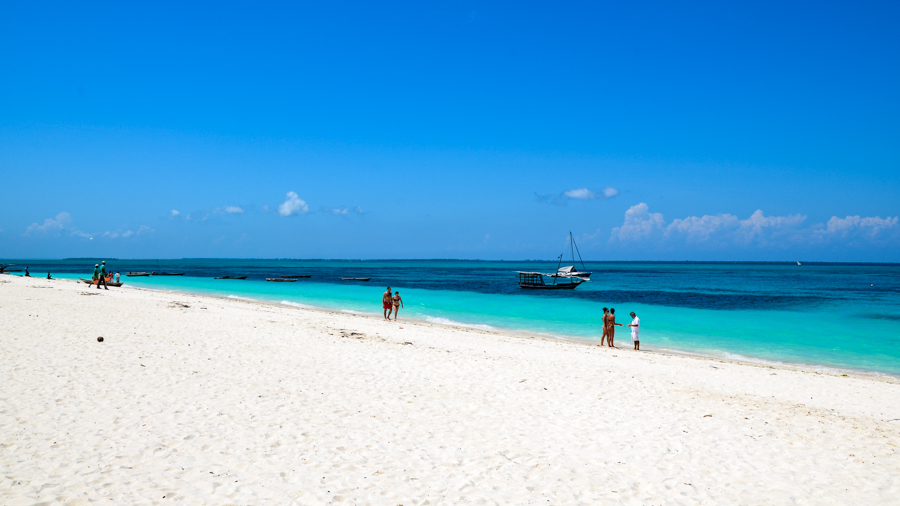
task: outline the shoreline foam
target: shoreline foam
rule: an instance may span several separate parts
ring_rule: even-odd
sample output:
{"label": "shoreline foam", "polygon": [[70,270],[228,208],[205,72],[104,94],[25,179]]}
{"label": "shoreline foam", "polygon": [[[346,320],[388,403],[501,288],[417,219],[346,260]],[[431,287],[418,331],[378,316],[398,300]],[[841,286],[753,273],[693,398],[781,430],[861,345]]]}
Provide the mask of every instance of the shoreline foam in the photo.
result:
{"label": "shoreline foam", "polygon": [[[824,364],[806,363],[774,360],[743,355],[726,350],[716,350],[700,351],[652,345],[649,349],[645,343],[641,351],[647,353],[665,354],[763,367],[772,367],[840,376],[851,375],[882,381],[900,383],[900,376],[876,370],[842,367]],[[599,346],[596,340],[584,337],[534,331],[526,329],[514,329],[474,323],[457,322],[441,317],[426,317],[422,318],[414,317],[404,317],[406,321],[458,329],[462,328],[484,332],[533,339],[545,339],[580,344],[590,346]],[[336,312],[381,320],[381,314],[375,311],[370,312],[311,305],[281,300],[258,299],[233,295],[223,296],[209,293],[123,285],[122,288],[177,294],[187,294],[215,298],[225,297],[229,299],[268,305],[277,304],[292,306],[296,308],[329,313]],[[619,341],[630,344],[630,334],[626,332],[620,335],[625,339]],[[630,350],[627,346],[617,346],[616,350]]]}

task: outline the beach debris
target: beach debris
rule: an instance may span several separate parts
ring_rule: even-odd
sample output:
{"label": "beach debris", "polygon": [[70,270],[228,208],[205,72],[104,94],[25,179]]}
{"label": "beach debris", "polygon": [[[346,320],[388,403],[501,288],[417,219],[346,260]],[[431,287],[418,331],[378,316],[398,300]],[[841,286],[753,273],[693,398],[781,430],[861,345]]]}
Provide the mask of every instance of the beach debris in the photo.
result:
{"label": "beach debris", "polygon": [[172,301],[170,307],[175,308],[189,308],[191,307],[187,304],[182,302],[176,301]]}
{"label": "beach debris", "polygon": [[102,337],[97,337],[97,341],[102,343],[103,341],[104,343],[104,338]]}
{"label": "beach debris", "polygon": [[413,345],[413,343],[411,342],[405,342],[401,344],[405,345]]}
{"label": "beach debris", "polygon": [[87,295],[91,296],[96,295],[100,295],[100,293],[92,292],[80,292],[81,295]]}
{"label": "beach debris", "polygon": [[521,380],[519,383],[523,383],[528,380],[526,379]]}
{"label": "beach debris", "polygon": [[706,414],[708,415],[704,415],[703,417],[711,417],[714,415],[710,414]]}

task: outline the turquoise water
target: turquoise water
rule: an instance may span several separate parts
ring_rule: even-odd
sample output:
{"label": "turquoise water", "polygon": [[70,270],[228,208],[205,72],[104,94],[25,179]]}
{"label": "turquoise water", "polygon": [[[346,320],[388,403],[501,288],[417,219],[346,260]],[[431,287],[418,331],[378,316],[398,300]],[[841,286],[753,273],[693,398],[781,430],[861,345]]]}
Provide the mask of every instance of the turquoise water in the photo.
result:
{"label": "turquoise water", "polygon": [[[399,316],[434,322],[522,332],[599,342],[601,307],[615,307],[621,323],[628,323],[631,310],[642,318],[641,349],[678,351],[749,360],[764,360],[853,369],[900,375],[900,265],[797,264],[655,263],[586,263],[593,281],[571,292],[536,293],[519,289],[514,270],[554,271],[555,264],[540,262],[397,261],[181,260],[177,261],[110,261],[110,265],[123,273],[123,282],[136,286],[251,299],[281,304],[295,304],[370,314],[381,314],[380,297],[387,284],[400,291],[406,305]],[[33,261],[11,261],[22,266],[28,262],[35,276],[51,271],[58,277],[87,277],[94,261]],[[125,277],[128,270],[158,270],[187,273],[184,277]],[[292,283],[271,283],[263,280],[280,274],[309,274],[313,277]],[[629,331],[618,327],[617,345],[631,347]],[[248,280],[213,280],[220,275],[248,275]],[[339,277],[372,277],[370,282],[342,282]]]}

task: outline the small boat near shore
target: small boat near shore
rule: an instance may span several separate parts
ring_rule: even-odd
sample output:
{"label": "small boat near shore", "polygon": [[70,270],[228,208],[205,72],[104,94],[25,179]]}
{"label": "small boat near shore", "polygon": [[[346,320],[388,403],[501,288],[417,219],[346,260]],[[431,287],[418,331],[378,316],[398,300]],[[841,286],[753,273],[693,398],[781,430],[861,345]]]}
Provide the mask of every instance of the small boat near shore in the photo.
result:
{"label": "small boat near shore", "polygon": [[[559,290],[562,289],[573,289],[583,283],[588,282],[591,272],[577,272],[574,266],[560,267],[563,255],[561,254],[558,259],[558,265],[555,273],[548,273],[517,271],[519,279],[518,281],[520,288],[529,289]],[[570,245],[574,248],[574,239],[570,231]],[[552,283],[544,280],[546,278],[552,279]]]}
{"label": "small boat near shore", "polygon": [[273,282],[294,282],[298,281],[296,279],[286,278],[266,278],[266,281]]}
{"label": "small boat near shore", "polygon": [[[518,271],[519,279],[519,287],[527,289],[544,289],[548,290],[569,289],[574,289],[586,280],[572,276],[561,276],[553,274],[534,272],[528,272]],[[552,278],[554,282],[550,283],[545,282],[544,277]]]}
{"label": "small boat near shore", "polygon": [[370,281],[371,278],[365,278],[345,277],[347,278],[342,277],[341,280],[348,281]]}
{"label": "small boat near shore", "polygon": [[148,276],[152,275],[148,272],[126,272],[126,276],[135,277],[139,277]]}
{"label": "small boat near shore", "polygon": [[[108,281],[105,285],[113,287],[118,287],[122,286],[123,283],[121,282]],[[91,285],[98,284],[94,282],[94,281],[86,279],[80,278],[80,281]]]}
{"label": "small boat near shore", "polygon": [[312,276],[310,275],[281,275],[278,277],[285,278],[290,278],[288,279],[297,278],[309,278]]}
{"label": "small boat near shore", "polygon": [[219,277],[213,278],[219,280],[219,279],[226,280],[230,280],[228,279],[235,280],[243,280],[247,278],[247,276],[221,276],[223,277]]}

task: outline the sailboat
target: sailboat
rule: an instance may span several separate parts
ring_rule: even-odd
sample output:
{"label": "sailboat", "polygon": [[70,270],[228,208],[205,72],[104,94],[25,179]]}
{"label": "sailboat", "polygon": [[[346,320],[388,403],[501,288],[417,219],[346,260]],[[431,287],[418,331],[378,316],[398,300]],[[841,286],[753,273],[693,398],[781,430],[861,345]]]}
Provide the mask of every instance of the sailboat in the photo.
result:
{"label": "sailboat", "polygon": [[[577,277],[588,281],[592,273],[592,272],[587,271],[577,247],[575,243],[573,235],[570,230],[570,251],[572,263],[574,265],[558,268],[556,276],[561,277]],[[579,261],[585,271],[578,272],[574,264],[575,264],[575,253],[578,252]]]}
{"label": "sailboat", "polygon": [[[519,287],[529,289],[573,289],[582,283],[590,281],[591,272],[585,271],[581,272],[576,270],[574,254],[578,253],[579,260],[584,270],[586,268],[570,231],[570,252],[573,265],[562,267],[561,265],[564,254],[559,255],[557,269],[555,273],[546,273],[518,271],[519,279]],[[553,279],[552,284],[544,280],[544,276]]]}

